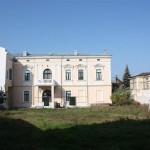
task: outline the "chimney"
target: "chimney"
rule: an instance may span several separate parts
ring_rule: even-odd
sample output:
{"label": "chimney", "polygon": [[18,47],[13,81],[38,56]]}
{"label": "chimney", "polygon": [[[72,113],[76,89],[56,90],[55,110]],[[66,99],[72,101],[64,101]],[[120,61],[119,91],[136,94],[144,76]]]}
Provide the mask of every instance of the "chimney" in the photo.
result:
{"label": "chimney", "polygon": [[107,51],[108,50],[104,49],[104,55],[107,55]]}
{"label": "chimney", "polygon": [[75,49],[73,54],[75,55],[78,55],[77,49],[76,51]]}
{"label": "chimney", "polygon": [[28,54],[28,52],[27,51],[23,51],[23,56],[27,56]]}

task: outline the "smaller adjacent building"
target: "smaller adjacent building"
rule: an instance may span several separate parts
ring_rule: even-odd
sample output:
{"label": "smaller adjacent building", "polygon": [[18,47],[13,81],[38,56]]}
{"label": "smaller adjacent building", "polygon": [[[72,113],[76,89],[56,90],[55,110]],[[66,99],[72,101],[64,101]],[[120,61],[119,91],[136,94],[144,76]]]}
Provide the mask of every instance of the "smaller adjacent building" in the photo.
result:
{"label": "smaller adjacent building", "polygon": [[12,87],[13,71],[13,66],[14,56],[10,54],[7,50],[8,49],[6,49],[2,47],[0,47],[0,90],[2,90],[4,92],[8,92],[8,89]]}
{"label": "smaller adjacent building", "polygon": [[150,72],[146,72],[139,74],[135,76],[131,77],[130,82],[131,96],[132,94],[133,99],[141,103],[141,104],[145,104],[149,103],[150,97]]}

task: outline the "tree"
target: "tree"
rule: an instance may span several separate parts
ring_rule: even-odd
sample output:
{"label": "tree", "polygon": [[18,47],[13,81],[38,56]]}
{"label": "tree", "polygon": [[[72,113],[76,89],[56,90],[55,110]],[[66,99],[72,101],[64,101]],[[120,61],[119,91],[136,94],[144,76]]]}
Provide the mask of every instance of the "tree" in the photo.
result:
{"label": "tree", "polygon": [[4,103],[6,99],[6,95],[1,89],[0,91],[0,104]]}
{"label": "tree", "polygon": [[132,102],[132,100],[130,96],[130,89],[129,88],[125,88],[124,85],[119,85],[121,86],[117,89],[116,90],[112,95],[111,98],[113,104],[122,105],[127,104],[131,104]]}
{"label": "tree", "polygon": [[128,65],[126,65],[125,71],[123,77],[123,84],[125,88],[131,87],[130,86],[130,76],[131,78],[130,72],[128,68]]}

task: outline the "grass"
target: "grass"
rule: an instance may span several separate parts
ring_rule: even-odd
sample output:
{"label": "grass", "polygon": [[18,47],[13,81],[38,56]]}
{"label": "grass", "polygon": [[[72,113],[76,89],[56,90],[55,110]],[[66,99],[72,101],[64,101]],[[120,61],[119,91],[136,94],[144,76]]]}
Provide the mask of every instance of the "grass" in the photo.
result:
{"label": "grass", "polygon": [[97,149],[108,150],[136,150],[140,149],[145,150],[150,150],[150,114],[147,110],[147,106],[112,106],[110,107],[81,108],[69,109],[37,109],[25,108],[5,110],[0,110],[0,150],[7,149],[22,150],[26,149],[49,150],[53,149],[60,150],[80,149],[91,150]]}

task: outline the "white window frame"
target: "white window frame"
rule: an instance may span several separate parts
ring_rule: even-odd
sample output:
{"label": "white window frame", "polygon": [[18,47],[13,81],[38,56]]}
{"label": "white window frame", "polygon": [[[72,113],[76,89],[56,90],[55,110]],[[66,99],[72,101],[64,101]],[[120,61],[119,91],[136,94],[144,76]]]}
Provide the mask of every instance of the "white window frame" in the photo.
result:
{"label": "white window frame", "polygon": [[[78,80],[80,81],[84,80],[84,74],[84,69],[80,68],[78,70]],[[82,71],[82,76],[83,78],[81,79],[79,79],[79,71],[82,70],[83,72]]]}
{"label": "white window frame", "polygon": [[[101,81],[102,80],[102,69],[101,68],[96,68],[96,79],[97,81]],[[100,70],[100,72],[97,71]],[[99,74],[101,74],[99,75]],[[99,76],[100,76],[100,77]]]}
{"label": "white window frame", "polygon": [[[24,81],[26,82],[30,81],[31,75],[30,70],[26,69],[24,72]],[[27,74],[27,80],[26,78],[26,74]],[[28,73],[26,73],[27,71]],[[28,75],[29,75],[30,76],[28,76]],[[29,80],[28,78],[29,77]]]}
{"label": "white window frame", "polygon": [[[23,92],[23,102],[31,102],[30,101],[30,92],[31,91],[25,90]],[[25,99],[25,92],[28,92],[28,98],[29,100],[27,101]]]}
{"label": "white window frame", "polygon": [[[65,69],[65,79],[66,81],[71,81],[72,78],[72,71],[71,68],[67,68]],[[69,73],[71,74],[69,76],[67,75],[68,73],[67,72],[69,70],[70,71]],[[69,77],[69,78],[68,78]]]}
{"label": "white window frame", "polygon": [[65,98],[66,102],[69,102],[70,100],[71,99],[67,100],[67,92],[70,92],[70,98],[71,96],[71,92],[72,94],[71,90],[66,90],[65,93]]}

